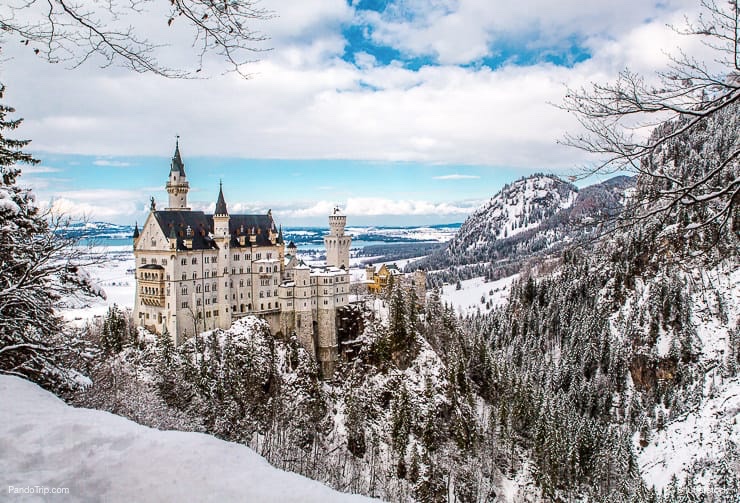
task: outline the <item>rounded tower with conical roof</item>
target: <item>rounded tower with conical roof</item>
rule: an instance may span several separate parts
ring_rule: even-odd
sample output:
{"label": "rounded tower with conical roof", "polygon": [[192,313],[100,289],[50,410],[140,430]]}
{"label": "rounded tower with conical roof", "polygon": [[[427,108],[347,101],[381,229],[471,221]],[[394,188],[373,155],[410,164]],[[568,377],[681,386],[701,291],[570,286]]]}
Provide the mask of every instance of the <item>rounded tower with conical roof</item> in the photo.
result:
{"label": "rounded tower with conical roof", "polygon": [[179,149],[179,137],[177,138],[175,152],[172,159],[170,172],[166,188],[169,195],[169,206],[166,210],[187,210],[191,209],[187,205],[187,198],[189,187]]}

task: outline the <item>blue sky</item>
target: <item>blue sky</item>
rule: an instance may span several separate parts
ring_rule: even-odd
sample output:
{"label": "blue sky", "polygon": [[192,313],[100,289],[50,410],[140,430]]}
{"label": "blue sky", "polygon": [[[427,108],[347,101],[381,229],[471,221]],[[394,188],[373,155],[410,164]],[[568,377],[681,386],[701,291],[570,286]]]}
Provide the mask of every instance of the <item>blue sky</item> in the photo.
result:
{"label": "blue sky", "polygon": [[[5,99],[26,119],[17,135],[33,140],[31,148],[44,163],[26,172],[22,179],[37,191],[40,201],[72,215],[123,223],[144,219],[150,195],[165,204],[164,186],[176,135],[181,135],[182,151],[191,185],[193,207],[207,210],[214,201],[219,179],[223,179],[228,203],[237,211],[266,211],[269,207],[286,225],[323,224],[327,210],[339,202],[357,224],[416,224],[460,221],[506,183],[537,171],[571,175],[595,160],[556,143],[568,131],[578,131],[573,117],[552,105],[561,101],[567,87],[612,79],[624,66],[648,74],[666,64],[665,53],[680,44],[688,52],[696,48],[666,29],[668,23],[678,24],[695,6],[695,0],[597,2],[582,0],[505,2],[497,0],[303,0],[263,0],[278,16],[254,27],[271,36],[259,61],[250,65],[252,80],[222,73],[218,61],[206,60],[205,80],[176,81],[88,64],[74,70],[37,61],[25,48],[8,44],[0,68],[7,90]],[[168,42],[178,42],[159,56],[178,64],[193,61],[185,33],[167,32]]]}

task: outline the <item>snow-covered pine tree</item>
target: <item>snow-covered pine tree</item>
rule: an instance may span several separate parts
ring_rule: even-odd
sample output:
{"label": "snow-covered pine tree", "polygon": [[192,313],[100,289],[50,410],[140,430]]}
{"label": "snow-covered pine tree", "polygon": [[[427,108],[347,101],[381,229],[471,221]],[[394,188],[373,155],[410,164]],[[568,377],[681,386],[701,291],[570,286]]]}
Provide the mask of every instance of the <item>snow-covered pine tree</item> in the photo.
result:
{"label": "snow-covered pine tree", "polygon": [[[36,206],[34,196],[30,190],[16,184],[21,172],[18,163],[35,164],[39,161],[23,150],[31,141],[12,139],[7,136],[20,126],[22,119],[13,119],[8,116],[16,111],[0,102],[0,373],[28,378],[46,387],[59,388],[72,386],[72,374],[63,362],[70,346],[63,333],[63,322],[54,310],[61,298],[71,295],[92,294],[93,286],[79,268],[79,254],[71,246],[75,243],[56,234],[54,230],[62,222]],[[0,85],[0,101],[3,97],[5,87]]]}

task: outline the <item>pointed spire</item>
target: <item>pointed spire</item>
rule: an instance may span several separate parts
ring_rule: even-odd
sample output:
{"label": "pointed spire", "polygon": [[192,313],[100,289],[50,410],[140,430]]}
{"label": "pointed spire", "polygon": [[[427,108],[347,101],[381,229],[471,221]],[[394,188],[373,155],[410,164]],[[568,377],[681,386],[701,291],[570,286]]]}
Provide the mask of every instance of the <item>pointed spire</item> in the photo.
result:
{"label": "pointed spire", "polygon": [[135,239],[139,238],[140,234],[140,232],[138,226],[138,220],[135,225],[135,227],[133,235],[133,239]]}
{"label": "pointed spire", "polygon": [[282,224],[280,224],[279,229],[278,237],[277,238],[277,242],[282,244],[284,241],[283,242],[283,237]]}
{"label": "pointed spire", "polygon": [[217,201],[214,215],[228,215],[227,207],[225,201],[223,194],[222,187],[222,181],[220,181],[219,195]]}
{"label": "pointed spire", "polygon": [[172,159],[171,167],[171,171],[178,171],[180,176],[185,176],[184,165],[182,161],[181,156],[179,149],[179,135],[176,135],[176,147],[175,152]]}

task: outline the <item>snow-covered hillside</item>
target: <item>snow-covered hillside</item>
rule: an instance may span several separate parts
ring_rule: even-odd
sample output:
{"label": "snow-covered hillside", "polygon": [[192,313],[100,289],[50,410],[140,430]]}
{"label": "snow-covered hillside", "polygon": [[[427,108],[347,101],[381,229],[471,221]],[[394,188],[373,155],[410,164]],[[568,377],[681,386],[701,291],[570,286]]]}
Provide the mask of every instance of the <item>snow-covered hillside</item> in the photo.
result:
{"label": "snow-covered hillside", "polygon": [[570,207],[577,197],[577,188],[554,176],[536,175],[521,179],[505,187],[480,208],[474,212],[461,228],[455,239],[467,249],[480,247],[494,239],[504,239],[537,227],[546,219],[562,209]]}
{"label": "snow-covered hillside", "polygon": [[0,482],[6,495],[9,487],[20,488],[22,492],[12,495],[12,501],[40,501],[40,496],[25,488],[69,488],[68,494],[53,494],[54,501],[132,501],[143,502],[180,501],[219,502],[226,501],[293,502],[371,501],[361,496],[338,493],[319,483],[298,475],[276,469],[246,446],[223,441],[204,434],[154,430],[106,412],[74,408],[32,383],[15,377],[0,376],[0,468]]}

